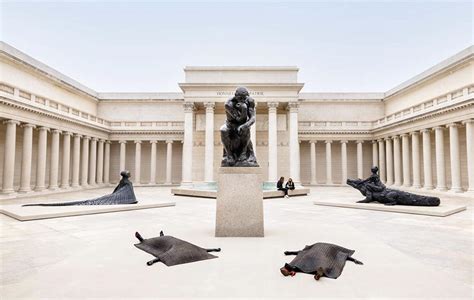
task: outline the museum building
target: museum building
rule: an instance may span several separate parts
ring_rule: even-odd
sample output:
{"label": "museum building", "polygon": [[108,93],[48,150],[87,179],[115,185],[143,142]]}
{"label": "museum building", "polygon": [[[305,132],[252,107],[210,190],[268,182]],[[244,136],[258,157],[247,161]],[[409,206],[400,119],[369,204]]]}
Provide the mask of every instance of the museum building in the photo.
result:
{"label": "museum building", "polygon": [[129,169],[135,185],[176,185],[189,186],[202,182],[215,182],[222,155],[219,128],[225,122],[224,101],[232,96],[237,86],[246,86],[256,102],[256,125],[251,128],[252,142],[266,181],[275,182],[281,175],[304,185],[344,185],[347,178],[362,178],[369,175],[371,166],[379,166],[381,179],[386,185],[474,194],[474,46],[469,47],[418,75],[383,93],[301,93],[304,83],[297,82],[298,67],[184,67],[185,81],[178,84],[183,93],[101,93],[88,88],[7,44],[0,43],[1,72],[0,85],[0,167],[1,197],[8,198],[68,190],[94,188],[119,181],[120,170]]}

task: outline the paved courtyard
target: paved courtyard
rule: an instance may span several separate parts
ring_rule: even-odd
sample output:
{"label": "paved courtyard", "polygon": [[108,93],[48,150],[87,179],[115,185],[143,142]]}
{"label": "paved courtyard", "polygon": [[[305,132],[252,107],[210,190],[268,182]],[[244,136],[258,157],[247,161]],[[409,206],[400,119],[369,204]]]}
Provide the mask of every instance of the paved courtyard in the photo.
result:
{"label": "paved courtyard", "polygon": [[[265,226],[265,238],[214,238],[215,200],[172,196],[166,187],[137,187],[137,199],[152,199],[176,202],[176,206],[152,209],[22,222],[0,215],[1,290],[2,299],[28,298],[32,299],[45,298],[67,299],[72,298],[165,298],[170,297],[233,298],[305,298],[312,299],[332,297],[359,298],[394,298],[399,297],[422,298],[454,298],[471,299],[472,293],[473,246],[472,200],[448,195],[441,200],[468,205],[467,210],[445,218],[319,206],[312,205],[314,200],[356,196],[358,192],[350,188],[336,187],[313,187],[310,196],[285,199],[264,200]],[[331,242],[356,250],[354,257],[365,263],[361,266],[348,262],[341,276],[336,280],[323,278],[317,283],[311,275],[299,274],[292,278],[283,277],[278,269],[293,258],[282,255],[284,250],[297,250],[318,241]],[[145,265],[151,256],[135,248],[134,232],[138,231],[145,237],[157,236],[161,231],[204,247],[221,247],[218,259],[170,267],[159,263],[149,267]],[[88,198],[110,192],[110,188],[57,195],[53,198],[62,200]],[[32,199],[20,199],[23,204]]]}

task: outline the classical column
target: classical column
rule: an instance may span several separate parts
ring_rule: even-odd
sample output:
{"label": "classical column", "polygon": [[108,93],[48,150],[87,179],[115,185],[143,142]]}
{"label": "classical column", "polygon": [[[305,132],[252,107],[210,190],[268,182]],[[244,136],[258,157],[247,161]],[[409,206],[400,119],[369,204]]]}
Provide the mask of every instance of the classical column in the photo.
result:
{"label": "classical column", "polygon": [[89,184],[92,185],[96,185],[96,181],[97,163],[97,143],[98,139],[94,137],[94,138],[91,139],[90,145],[90,149],[89,170]]}
{"label": "classical column", "polygon": [[393,180],[393,156],[392,145],[392,141],[390,137],[386,138],[385,137],[386,155],[386,171],[387,185],[393,185],[394,181]]}
{"label": "classical column", "polygon": [[468,182],[468,187],[467,192],[469,192],[474,193],[474,119],[470,119],[463,122],[466,126],[466,136],[467,158],[467,162]]}
{"label": "classical column", "polygon": [[70,164],[70,146],[71,142],[70,138],[72,134],[71,132],[64,132],[63,135],[62,159],[61,183],[61,188],[69,188]]}
{"label": "classical column", "polygon": [[268,181],[273,182],[278,179],[277,168],[277,112],[278,102],[267,102],[268,108]]}
{"label": "classical column", "polygon": [[413,132],[411,133],[412,137],[412,163],[413,183],[413,187],[416,188],[421,188],[421,170],[420,155],[419,136],[419,132]]}
{"label": "classical column", "polygon": [[29,124],[23,124],[23,142],[21,170],[20,188],[19,191],[21,193],[27,193],[31,191],[31,177],[32,155],[33,129],[35,128],[35,125]]}
{"label": "classical column", "polygon": [[328,140],[326,142],[325,140],[326,146],[326,184],[333,184],[332,179],[332,154],[331,145],[332,141]]}
{"label": "classical column", "polygon": [[119,142],[120,146],[119,159],[119,171],[121,172],[125,170],[126,170],[126,143],[128,143],[124,140],[120,140]]}
{"label": "classical column", "polygon": [[206,110],[205,141],[205,148],[204,171],[204,179],[206,182],[210,182],[214,181],[213,177],[214,167],[214,106],[215,106],[214,102],[205,102],[204,105]]}
{"label": "classical column", "polygon": [[378,145],[377,141],[373,140],[372,143],[372,166],[378,166],[379,162],[378,161]]}
{"label": "classical column", "polygon": [[410,172],[410,160],[409,139],[409,135],[407,134],[403,134],[401,135],[402,139],[402,155],[403,175],[403,186],[408,187],[411,185]]}
{"label": "classical column", "polygon": [[51,150],[50,171],[49,188],[50,190],[54,190],[58,189],[58,184],[59,162],[59,153],[60,135],[61,131],[56,129],[52,129],[51,140]]}
{"label": "classical column", "polygon": [[[250,130],[251,138],[252,146],[253,144],[254,155],[257,156],[257,151],[256,146],[257,148],[256,135],[256,119],[255,122],[251,127]],[[255,114],[256,112],[257,104],[255,101]]]}
{"label": "classical column", "polygon": [[347,180],[347,145],[348,141],[346,140],[341,140],[341,153],[342,179],[341,183],[344,184],[346,184]]}
{"label": "classical column", "polygon": [[386,181],[386,166],[385,149],[385,145],[383,139],[379,139],[381,140],[378,140],[378,144],[379,156],[378,154],[379,161],[379,165],[378,163],[379,169],[379,173],[381,181],[385,183]]}
{"label": "classical column", "polygon": [[423,188],[429,190],[433,189],[432,174],[432,167],[431,150],[431,146],[430,129],[424,129],[420,131],[422,132],[423,152],[424,184]]}
{"label": "classical column", "polygon": [[97,184],[103,185],[103,179],[104,159],[104,141],[105,140],[101,139],[98,141],[97,160]]}
{"label": "classical column", "polygon": [[74,134],[73,149],[73,153],[72,170],[72,174],[71,187],[75,188],[79,187],[80,164],[80,154],[81,138],[82,136],[78,134]]}
{"label": "classical column", "polygon": [[299,103],[295,102],[288,103],[289,117],[289,150],[290,174],[290,178],[292,178],[295,183],[300,183],[300,153],[299,149],[298,126],[298,111]]}
{"label": "classical column", "polygon": [[451,191],[456,192],[462,192],[461,179],[461,172],[459,142],[459,135],[458,130],[459,124],[455,123],[451,123],[446,126],[449,128],[450,146],[450,154],[451,176]]}
{"label": "classical column", "polygon": [[4,159],[3,172],[3,183],[2,194],[13,194],[14,190],[13,186],[14,182],[15,157],[16,139],[16,126],[20,124],[20,122],[13,120],[8,120],[3,123],[6,124],[5,147]]}
{"label": "classical column", "polygon": [[132,176],[132,178],[136,184],[140,184],[141,178],[141,145],[142,141],[138,140],[136,140],[135,143],[135,170],[134,179]]}
{"label": "classical column", "polygon": [[356,140],[357,148],[357,177],[359,178],[363,178],[363,142],[362,140],[358,140],[357,142]]}
{"label": "classical column", "polygon": [[309,140],[310,146],[310,161],[311,171],[310,169],[311,179],[310,184],[315,185],[317,184],[317,177],[316,158],[316,145],[317,141],[313,140],[311,140],[310,142]]}
{"label": "classical column", "polygon": [[35,191],[42,191],[46,188],[45,183],[46,169],[47,147],[47,133],[50,129],[46,127],[40,127],[39,129],[38,150],[37,163],[36,178],[36,182]]}
{"label": "classical column", "polygon": [[443,191],[447,190],[446,183],[445,171],[444,136],[444,131],[443,133],[444,128],[440,126],[434,128],[435,132],[435,147],[436,165],[437,183],[436,190]]}
{"label": "classical column", "polygon": [[149,184],[152,185],[156,184],[156,167],[157,159],[156,161],[157,149],[157,141],[155,140],[151,140],[150,142],[151,146],[150,159],[150,180]]}
{"label": "classical column", "polygon": [[82,150],[81,171],[81,186],[86,187],[88,184],[88,174],[89,154],[89,142],[91,138],[84,135],[83,139]]}
{"label": "classical column", "polygon": [[193,117],[194,104],[190,102],[186,102],[184,105],[184,135],[183,139],[182,176],[182,185],[191,185],[192,181],[192,174],[193,152]]}
{"label": "classical column", "polygon": [[105,140],[104,159],[104,180],[103,180],[105,184],[109,184],[110,182],[110,146],[111,142],[107,140],[106,142]]}
{"label": "classical column", "polygon": [[394,174],[395,180],[394,185],[397,186],[401,186],[402,184],[402,172],[401,153],[400,138],[399,136],[395,136],[393,137],[394,157]]}
{"label": "classical column", "polygon": [[166,142],[167,146],[167,150],[166,155],[167,156],[166,163],[166,173],[165,184],[172,184],[172,147],[173,141],[171,140],[167,140]]}

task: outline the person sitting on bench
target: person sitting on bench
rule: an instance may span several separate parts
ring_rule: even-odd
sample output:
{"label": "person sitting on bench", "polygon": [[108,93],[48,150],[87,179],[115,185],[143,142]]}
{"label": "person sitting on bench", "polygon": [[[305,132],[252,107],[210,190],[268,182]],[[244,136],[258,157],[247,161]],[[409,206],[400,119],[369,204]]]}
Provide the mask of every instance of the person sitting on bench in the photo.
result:
{"label": "person sitting on bench", "polygon": [[285,186],[285,187],[287,191],[285,196],[289,199],[288,190],[294,190],[295,188],[294,182],[293,182],[292,178],[289,178]]}
{"label": "person sitting on bench", "polygon": [[279,181],[277,183],[277,189],[283,191],[284,193],[284,197],[288,197],[288,189],[285,185],[285,187],[283,187],[284,179],[284,177],[280,177]]}

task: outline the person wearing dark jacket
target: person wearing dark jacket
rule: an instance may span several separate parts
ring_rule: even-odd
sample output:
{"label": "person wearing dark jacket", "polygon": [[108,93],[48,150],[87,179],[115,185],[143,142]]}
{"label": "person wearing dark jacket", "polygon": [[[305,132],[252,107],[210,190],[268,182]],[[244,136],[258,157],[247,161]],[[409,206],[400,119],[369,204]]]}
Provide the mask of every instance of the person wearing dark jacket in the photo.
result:
{"label": "person wearing dark jacket", "polygon": [[285,185],[285,187],[283,187],[284,179],[284,177],[280,177],[279,181],[277,183],[277,190],[280,190],[284,192],[284,196],[287,197],[288,197],[288,189]]}
{"label": "person wearing dark jacket", "polygon": [[288,190],[294,190],[295,188],[294,182],[293,182],[292,178],[289,178],[288,181],[285,186]]}

